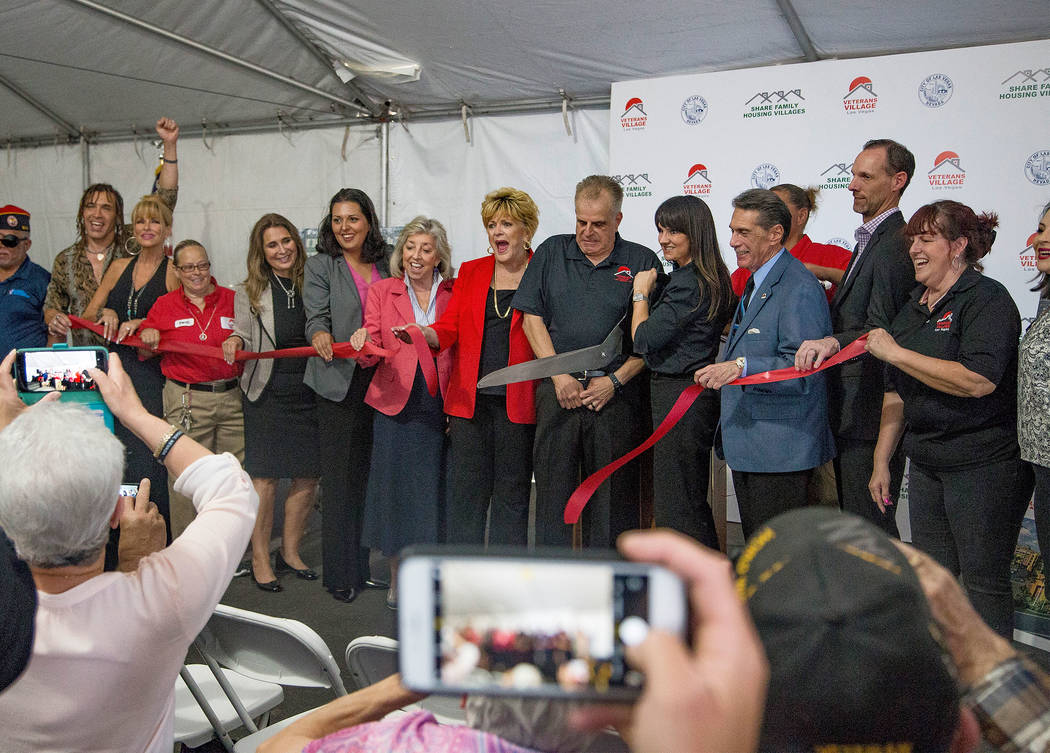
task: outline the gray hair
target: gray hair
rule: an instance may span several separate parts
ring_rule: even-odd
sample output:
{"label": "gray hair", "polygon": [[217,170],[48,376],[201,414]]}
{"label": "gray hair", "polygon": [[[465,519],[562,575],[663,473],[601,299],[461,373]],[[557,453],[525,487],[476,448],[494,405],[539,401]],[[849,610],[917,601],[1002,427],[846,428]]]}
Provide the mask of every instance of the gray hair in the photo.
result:
{"label": "gray hair", "polygon": [[445,228],[438,220],[419,215],[409,221],[403,228],[398,238],[390,260],[391,273],[397,277],[404,277],[403,256],[404,246],[409,237],[418,234],[429,234],[434,240],[439,259],[437,269],[442,279],[447,280],[453,277],[452,255]]}
{"label": "gray hair", "polygon": [[790,235],[792,223],[790,210],[781,198],[771,190],[763,189],[748,189],[736,196],[732,201],[732,206],[736,209],[747,211],[752,210],[758,212],[757,224],[765,230],[769,230],[777,224],[782,226],[784,240]]}
{"label": "gray hair", "polygon": [[109,521],[116,507],[124,466],[124,448],[99,417],[85,407],[68,403],[55,402],[38,405],[25,411],[0,432],[0,524],[13,542],[20,557],[32,566],[46,568],[83,564],[98,556],[109,536]]}
{"label": "gray hair", "polygon": [[574,710],[583,706],[582,702],[574,700],[468,695],[465,707],[466,722],[471,728],[492,734],[517,745],[546,753],[566,753],[588,749],[597,737],[598,733],[577,730],[569,725],[569,716]]}
{"label": "gray hair", "polygon": [[575,190],[574,200],[577,201],[581,198],[592,200],[598,199],[603,192],[609,196],[613,215],[621,211],[624,194],[621,185],[612,177],[604,175],[589,175],[578,183]]}

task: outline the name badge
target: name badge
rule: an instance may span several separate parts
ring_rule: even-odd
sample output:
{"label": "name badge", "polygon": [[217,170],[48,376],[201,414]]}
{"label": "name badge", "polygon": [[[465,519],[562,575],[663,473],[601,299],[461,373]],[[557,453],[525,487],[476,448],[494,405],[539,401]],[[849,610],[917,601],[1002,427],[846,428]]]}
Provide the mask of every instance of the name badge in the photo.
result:
{"label": "name badge", "polygon": [[234,329],[234,317],[220,317],[220,325],[222,329],[230,330]]}
{"label": "name badge", "polygon": [[177,328],[192,326],[194,325],[194,318],[184,318],[175,320],[174,327]]}

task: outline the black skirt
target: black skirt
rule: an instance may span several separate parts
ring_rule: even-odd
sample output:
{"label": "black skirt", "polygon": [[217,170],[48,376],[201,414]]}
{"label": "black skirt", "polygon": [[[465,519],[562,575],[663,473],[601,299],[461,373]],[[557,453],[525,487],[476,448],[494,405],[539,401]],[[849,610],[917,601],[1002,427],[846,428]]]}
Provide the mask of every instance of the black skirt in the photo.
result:
{"label": "black skirt", "polygon": [[314,392],[302,382],[302,374],[275,371],[266,387],[256,401],[252,402],[242,395],[245,435],[245,469],[253,478],[316,478],[320,476],[318,432]]}

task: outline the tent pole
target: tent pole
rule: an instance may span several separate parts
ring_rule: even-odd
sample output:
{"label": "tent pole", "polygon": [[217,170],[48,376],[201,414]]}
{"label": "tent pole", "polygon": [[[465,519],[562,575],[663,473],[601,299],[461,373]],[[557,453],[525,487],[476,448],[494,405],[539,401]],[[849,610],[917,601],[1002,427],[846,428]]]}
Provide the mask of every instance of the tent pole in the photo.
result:
{"label": "tent pole", "polygon": [[778,5],[805,56],[805,60],[811,62],[821,59],[817,52],[813,43],[790,0],[777,0]]}
{"label": "tent pole", "polygon": [[381,169],[381,184],[380,188],[381,200],[381,213],[380,221],[382,226],[388,226],[389,210],[389,148],[390,124],[389,120],[384,120],[380,126],[380,133],[381,147],[380,151]]}
{"label": "tent pole", "polygon": [[313,41],[308,38],[282,11],[277,8],[272,0],[257,0],[303,47],[310,54],[320,63],[325,70],[343,86],[367,108],[372,116],[378,117],[382,111],[380,107],[367,96],[363,90],[352,81],[342,82],[335,73],[332,62]]}
{"label": "tent pole", "polygon": [[20,87],[0,74],[0,84],[31,106],[61,128],[69,138],[76,139],[81,137],[77,128]]}
{"label": "tent pole", "polygon": [[82,169],[82,178],[83,188],[85,191],[91,182],[90,145],[88,139],[81,133],[80,138],[81,151]]}
{"label": "tent pole", "polygon": [[368,108],[350,100],[338,96],[238,57],[188,38],[90,0],[67,0],[67,1],[95,11],[130,25],[212,56],[319,97],[331,102],[345,106],[366,115],[370,115]]}

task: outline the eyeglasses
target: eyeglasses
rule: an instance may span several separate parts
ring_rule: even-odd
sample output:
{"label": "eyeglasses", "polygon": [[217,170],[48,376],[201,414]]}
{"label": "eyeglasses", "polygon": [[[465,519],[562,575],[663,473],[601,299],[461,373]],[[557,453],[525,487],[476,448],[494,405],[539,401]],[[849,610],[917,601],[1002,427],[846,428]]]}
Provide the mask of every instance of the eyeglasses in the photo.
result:
{"label": "eyeglasses", "polygon": [[186,264],[175,267],[180,271],[187,274],[197,271],[204,272],[208,272],[211,266],[210,262],[205,261],[195,264]]}
{"label": "eyeglasses", "polygon": [[8,234],[0,238],[0,244],[9,248],[14,248],[27,239],[21,238],[12,234]]}

